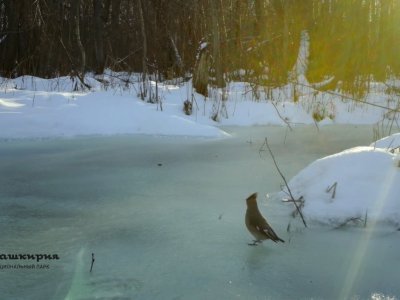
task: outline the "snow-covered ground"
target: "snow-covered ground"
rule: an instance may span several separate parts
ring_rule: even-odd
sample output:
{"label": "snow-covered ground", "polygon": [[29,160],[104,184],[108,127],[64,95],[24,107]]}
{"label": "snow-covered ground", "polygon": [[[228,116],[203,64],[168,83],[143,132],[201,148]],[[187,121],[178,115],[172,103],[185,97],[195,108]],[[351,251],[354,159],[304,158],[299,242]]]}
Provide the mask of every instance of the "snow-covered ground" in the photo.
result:
{"label": "snow-covered ground", "polygon": [[25,76],[12,80],[3,80],[0,99],[0,126],[1,130],[0,138],[39,138],[86,135],[142,134],[163,135],[178,135],[216,137],[224,136],[226,134],[216,127],[209,125],[213,122],[196,122],[191,118],[185,118],[182,109],[184,88],[175,86],[162,85],[159,89],[160,94],[169,99],[163,102],[163,111],[156,105],[143,102],[137,96],[137,90],[135,84],[124,88],[120,81],[117,86],[106,88],[93,78],[88,77],[85,81],[93,87],[90,91],[82,92],[74,92],[74,86],[75,82],[68,77],[46,80],[29,76]]}
{"label": "snow-covered ground", "polygon": [[[73,91],[77,82],[69,77],[62,77],[55,79],[42,79],[30,76],[25,76],[14,79],[0,79],[0,139],[21,138],[42,138],[66,136],[91,135],[138,134],[216,137],[228,136],[219,127],[223,125],[245,126],[258,125],[315,124],[313,116],[317,115],[323,119],[318,124],[372,124],[389,117],[385,109],[348,100],[344,101],[340,95],[317,92],[312,87],[298,86],[296,93],[299,97],[297,102],[293,102],[293,86],[288,86],[274,90],[268,95],[261,87],[255,88],[245,83],[230,83],[225,90],[211,90],[209,99],[194,92],[190,81],[179,85],[167,84],[159,84],[151,83],[149,88],[154,95],[157,88],[161,105],[144,102],[138,98],[139,86],[135,75],[127,76],[109,71],[102,79],[102,84],[89,74],[85,80],[92,88],[86,91]],[[394,106],[391,96],[384,93],[385,84],[376,84],[366,98],[368,102],[384,106]],[[183,112],[183,104],[185,100],[193,101],[193,113],[189,116]],[[131,83],[125,83],[123,79],[129,79]],[[303,78],[302,83],[308,83]]]}
{"label": "snow-covered ground", "polygon": [[[296,200],[303,196],[304,204],[303,214],[307,219],[334,226],[355,225],[367,226],[373,224],[387,222],[393,225],[398,229],[400,225],[400,203],[399,199],[400,189],[400,158],[398,154],[392,153],[386,149],[363,146],[365,147],[356,147],[315,161],[298,173],[288,184]],[[376,145],[384,145],[383,141],[379,141]]]}

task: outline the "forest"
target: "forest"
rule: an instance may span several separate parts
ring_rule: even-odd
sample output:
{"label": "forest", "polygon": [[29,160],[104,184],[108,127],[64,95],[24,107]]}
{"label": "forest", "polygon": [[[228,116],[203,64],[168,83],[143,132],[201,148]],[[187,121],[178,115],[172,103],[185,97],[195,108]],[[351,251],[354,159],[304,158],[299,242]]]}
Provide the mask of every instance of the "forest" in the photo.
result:
{"label": "forest", "polygon": [[310,40],[309,59],[307,77],[310,82],[317,82],[331,78],[325,89],[338,89],[353,94],[368,92],[369,83],[396,77],[400,74],[399,44],[400,0],[183,0],[0,0],[0,51],[1,55],[0,76],[12,78],[27,74],[50,79],[62,75],[81,76],[87,72],[102,74],[105,69],[155,75],[161,80],[179,77],[190,78],[194,76],[196,91],[205,94],[204,82],[222,88],[228,80],[245,81],[274,88],[288,83],[291,79],[290,73],[298,55],[302,32],[307,32]]}

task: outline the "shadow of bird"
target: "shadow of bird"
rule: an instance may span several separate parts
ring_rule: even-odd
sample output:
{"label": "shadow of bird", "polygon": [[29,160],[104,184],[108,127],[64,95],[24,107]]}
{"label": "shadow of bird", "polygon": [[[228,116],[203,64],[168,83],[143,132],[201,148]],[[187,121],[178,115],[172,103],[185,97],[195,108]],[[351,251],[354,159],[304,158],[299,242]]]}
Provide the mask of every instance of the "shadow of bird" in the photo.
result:
{"label": "shadow of bird", "polygon": [[245,222],[246,226],[249,231],[255,238],[254,242],[248,245],[256,245],[264,240],[270,239],[275,242],[285,242],[280,238],[279,238],[272,228],[261,214],[258,208],[257,201],[257,193],[254,193],[246,199],[247,207],[245,218]]}

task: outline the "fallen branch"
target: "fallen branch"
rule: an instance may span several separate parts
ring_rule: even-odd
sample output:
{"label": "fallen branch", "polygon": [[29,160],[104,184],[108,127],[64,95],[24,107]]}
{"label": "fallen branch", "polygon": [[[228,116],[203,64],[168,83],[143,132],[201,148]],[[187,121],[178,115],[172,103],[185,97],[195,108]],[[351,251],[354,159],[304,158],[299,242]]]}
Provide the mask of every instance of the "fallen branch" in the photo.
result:
{"label": "fallen branch", "polygon": [[[272,151],[269,146],[267,138],[265,138],[265,142],[264,143],[260,149],[260,152],[264,150],[263,149],[264,144],[265,144],[273,160],[275,166],[278,172],[283,180],[288,191],[291,199],[293,200],[293,204],[295,205],[296,209],[300,216],[305,227],[307,227],[307,225],[303,215],[299,207],[296,202],[297,202],[293,196],[293,195],[283,174],[279,168],[279,167],[274,156]],[[301,197],[297,200],[299,200],[303,197]]]}

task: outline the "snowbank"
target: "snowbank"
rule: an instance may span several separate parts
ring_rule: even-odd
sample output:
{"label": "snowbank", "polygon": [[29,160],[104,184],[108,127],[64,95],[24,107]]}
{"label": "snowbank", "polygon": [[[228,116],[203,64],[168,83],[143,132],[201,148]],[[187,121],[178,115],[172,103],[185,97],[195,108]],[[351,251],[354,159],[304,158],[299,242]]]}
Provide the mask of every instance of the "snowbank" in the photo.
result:
{"label": "snowbank", "polygon": [[[288,183],[296,199],[303,195],[305,201],[303,212],[306,219],[336,226],[343,225],[347,223],[364,223],[366,217],[368,227],[369,221],[378,222],[385,221],[399,226],[400,222],[400,157],[383,149],[371,147],[356,147],[318,160],[312,163],[300,172]],[[329,190],[336,182],[336,187]]]}
{"label": "snowbank", "polygon": [[387,149],[395,149],[400,147],[400,133],[398,133],[381,139],[375,142],[370,145],[372,147]]}
{"label": "snowbank", "polygon": [[[89,74],[84,79],[91,87],[90,91],[81,92],[81,85],[76,79],[69,77],[61,77],[54,79],[44,79],[31,76],[24,76],[13,79],[0,79],[0,138],[35,138],[86,135],[140,134],[197,136],[221,138],[229,135],[217,127],[222,125],[247,126],[258,125],[315,124],[315,115],[322,119],[318,124],[373,124],[381,120],[387,111],[382,108],[355,103],[351,101],[344,101],[340,95],[321,93],[308,86],[297,87],[298,102],[293,102],[293,86],[290,85],[268,91],[261,87],[255,87],[243,82],[228,83],[226,90],[210,90],[210,97],[207,98],[193,91],[190,81],[180,85],[150,82],[149,90],[154,96],[157,89],[162,106],[145,102],[138,98],[138,74],[115,73],[108,71],[100,78]],[[367,101],[382,104],[387,103],[387,98],[381,85],[377,84],[372,89]],[[182,108],[185,100],[193,100],[193,115],[185,115]],[[305,79],[301,82],[307,83]]]}
{"label": "snowbank", "polygon": [[68,77],[47,80],[29,76],[25,76],[12,80],[4,80],[0,94],[0,138],[6,139],[17,138],[29,138],[66,137],[84,135],[144,134],[159,135],[175,135],[209,137],[224,137],[229,135],[217,127],[210,125],[212,121],[204,122],[197,122],[192,118],[186,117],[182,111],[181,97],[176,91],[181,89],[175,87],[162,86],[167,93],[175,91],[173,100],[163,104],[163,112],[159,106],[141,101],[135,94],[135,86],[129,86],[123,89],[120,84],[106,90],[101,88],[100,83],[93,79],[87,81],[93,89],[87,92],[80,92],[74,91],[77,82]]}

